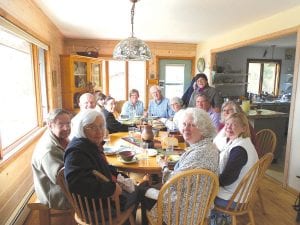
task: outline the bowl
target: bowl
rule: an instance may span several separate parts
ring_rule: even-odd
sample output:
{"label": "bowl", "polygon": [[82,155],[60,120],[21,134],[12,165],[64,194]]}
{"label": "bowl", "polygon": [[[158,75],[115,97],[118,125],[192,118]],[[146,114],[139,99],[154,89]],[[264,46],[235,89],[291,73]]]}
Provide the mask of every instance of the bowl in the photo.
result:
{"label": "bowl", "polygon": [[134,151],[126,150],[124,151],[119,152],[120,157],[125,161],[132,161],[134,156],[135,156],[135,152]]}

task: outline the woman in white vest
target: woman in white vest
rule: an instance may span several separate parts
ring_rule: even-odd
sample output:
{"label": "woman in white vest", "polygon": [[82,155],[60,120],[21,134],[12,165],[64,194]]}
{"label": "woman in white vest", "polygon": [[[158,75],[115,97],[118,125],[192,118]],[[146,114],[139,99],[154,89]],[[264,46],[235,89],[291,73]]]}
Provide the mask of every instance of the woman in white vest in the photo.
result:
{"label": "woman in white vest", "polygon": [[244,113],[232,113],[225,121],[225,134],[223,142],[224,144],[220,152],[219,164],[220,174],[219,176],[220,188],[219,192],[215,200],[215,205],[226,206],[228,201],[236,189],[241,180],[255,163],[258,161],[258,156],[255,148],[251,141],[250,137],[250,133],[248,119]]}

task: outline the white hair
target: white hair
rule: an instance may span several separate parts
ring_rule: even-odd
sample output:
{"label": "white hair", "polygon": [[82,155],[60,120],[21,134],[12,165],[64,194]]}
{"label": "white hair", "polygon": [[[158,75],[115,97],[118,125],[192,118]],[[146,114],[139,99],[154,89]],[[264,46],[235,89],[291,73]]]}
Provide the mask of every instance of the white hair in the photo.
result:
{"label": "white hair", "polygon": [[93,123],[96,119],[97,117],[101,117],[103,120],[104,121],[103,126],[103,131],[105,134],[106,128],[106,124],[104,114],[94,109],[87,109],[87,110],[79,112],[76,116],[76,117],[75,121],[72,121],[72,130],[75,137],[80,138],[86,138],[86,136],[84,132],[84,127],[88,125]]}
{"label": "white hair", "polygon": [[216,134],[216,130],[210,117],[208,113],[202,109],[196,108],[186,108],[188,109],[184,110],[180,117],[178,126],[181,133],[182,133],[183,125],[183,119],[187,117],[187,116],[191,116],[193,118],[193,122],[196,126],[201,132],[202,136],[205,138],[214,138]]}

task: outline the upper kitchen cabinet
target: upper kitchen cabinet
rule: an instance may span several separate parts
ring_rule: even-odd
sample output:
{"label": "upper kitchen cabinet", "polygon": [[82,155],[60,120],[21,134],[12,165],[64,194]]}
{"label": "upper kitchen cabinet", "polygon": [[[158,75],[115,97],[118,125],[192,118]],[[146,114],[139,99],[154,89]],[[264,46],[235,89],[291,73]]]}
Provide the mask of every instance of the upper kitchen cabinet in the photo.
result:
{"label": "upper kitchen cabinet", "polygon": [[60,55],[61,69],[62,93],[62,104],[64,108],[73,112],[79,110],[78,100],[81,94],[87,92],[93,92],[96,90],[102,90],[102,81],[101,70],[102,63],[101,59],[81,56],[75,55]]}

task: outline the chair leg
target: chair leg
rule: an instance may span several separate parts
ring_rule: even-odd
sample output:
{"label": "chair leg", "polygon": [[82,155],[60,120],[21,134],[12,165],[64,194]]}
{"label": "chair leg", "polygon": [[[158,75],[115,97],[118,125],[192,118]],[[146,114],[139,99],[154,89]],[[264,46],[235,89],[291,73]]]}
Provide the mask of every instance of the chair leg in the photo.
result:
{"label": "chair leg", "polygon": [[251,225],[255,225],[254,215],[252,210],[249,210],[248,213]]}
{"label": "chair leg", "polygon": [[232,225],[237,225],[237,220],[235,215],[232,215]]}
{"label": "chair leg", "polygon": [[262,208],[263,215],[264,214],[265,216],[266,212],[265,207],[263,201],[262,195],[259,187],[257,190],[258,197]]}
{"label": "chair leg", "polygon": [[135,220],[133,216],[131,215],[130,214],[129,219],[130,225],[135,225]]}
{"label": "chair leg", "polygon": [[48,210],[39,210],[39,215],[40,225],[49,225],[51,224],[50,213],[50,209],[46,209]]}

